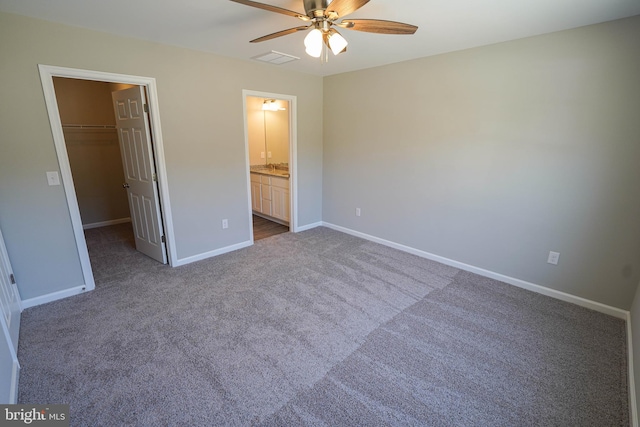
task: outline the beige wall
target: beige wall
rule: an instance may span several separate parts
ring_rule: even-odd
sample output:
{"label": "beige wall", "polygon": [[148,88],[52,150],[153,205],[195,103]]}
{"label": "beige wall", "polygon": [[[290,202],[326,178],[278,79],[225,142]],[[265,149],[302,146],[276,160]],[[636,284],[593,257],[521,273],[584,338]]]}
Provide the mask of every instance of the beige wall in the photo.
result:
{"label": "beige wall", "polygon": [[116,129],[79,128],[68,125],[115,126],[115,119],[112,105],[111,92],[120,89],[124,85],[93,81],[63,78],[54,78],[54,84],[60,117],[63,127],[67,152],[72,172],[74,185],[83,225],[95,224],[129,217],[127,194],[122,187],[124,175],[117,133]]}
{"label": "beige wall", "polygon": [[105,125],[115,125],[115,120],[111,104],[111,93],[112,89],[110,83],[55,77],[54,84],[59,111],[62,124]]}
{"label": "beige wall", "polygon": [[[325,78],[324,82],[323,220],[463,263],[628,310],[640,276],[640,16],[622,20]],[[549,250],[561,252],[558,266],[546,263]],[[362,217],[354,216],[356,206],[362,209]]]}
{"label": "beige wall", "polygon": [[[640,17],[633,18],[326,78],[288,72],[283,68],[223,58],[208,54],[0,13],[0,99],[13,101],[0,104],[0,222],[25,299],[81,285],[82,277],[62,187],[48,187],[44,173],[58,168],[37,68],[38,63],[153,77],[157,80],[178,259],[192,256],[248,240],[249,232],[242,109],[242,89],[296,95],[298,103],[299,223],[303,225],[323,220],[495,272],[626,309],[630,307],[640,276],[640,194],[636,189],[640,178],[640,121],[636,118],[640,107]],[[545,263],[549,249],[562,253],[558,267]],[[221,218],[229,218],[230,229],[223,231],[220,227]],[[361,218],[353,214],[355,206],[363,209]]]}
{"label": "beige wall", "polygon": [[[19,283],[22,299],[28,299],[83,285],[77,249],[72,234],[70,219],[62,186],[48,187],[45,172],[59,170],[38,71],[38,64],[43,64],[151,77],[156,79],[176,244],[175,250],[180,260],[249,240],[250,225],[245,155],[242,89],[296,95],[298,106],[298,217],[300,226],[321,221],[322,135],[317,131],[322,125],[322,79],[251,61],[232,60],[205,53],[116,36],[3,13],[0,17],[0,99],[13,101],[0,103],[0,222]],[[222,230],[220,221],[229,218],[229,229]]]}

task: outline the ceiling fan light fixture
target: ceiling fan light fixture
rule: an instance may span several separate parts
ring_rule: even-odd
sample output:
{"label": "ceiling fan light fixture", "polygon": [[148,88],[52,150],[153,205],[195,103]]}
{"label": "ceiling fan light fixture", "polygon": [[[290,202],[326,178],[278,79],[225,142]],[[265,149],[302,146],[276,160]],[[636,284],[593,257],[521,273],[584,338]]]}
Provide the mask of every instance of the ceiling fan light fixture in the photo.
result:
{"label": "ceiling fan light fixture", "polygon": [[[310,23],[306,26],[300,26],[283,30],[251,40],[251,43],[263,42],[301,31],[312,30],[304,39],[306,53],[315,58],[322,58],[322,62],[328,61],[328,52],[330,48],[335,56],[346,51],[348,42],[336,30],[330,27],[334,26],[355,31],[383,34],[413,34],[418,30],[417,26],[399,22],[375,19],[356,19],[342,20],[348,15],[358,10],[371,0],[302,0],[305,11],[305,15],[286,9],[252,0],[231,0],[231,1],[264,10],[294,17]],[[336,21],[341,18],[341,22]]]}
{"label": "ceiling fan light fixture", "polygon": [[306,53],[313,57],[317,58],[321,56],[322,52],[323,41],[323,37],[322,33],[319,29],[315,28],[306,36],[304,40],[304,44],[306,48]]}
{"label": "ceiling fan light fixture", "polygon": [[328,34],[328,44],[334,55],[337,55],[345,50],[348,44],[345,38],[339,34],[336,30],[332,28]]}

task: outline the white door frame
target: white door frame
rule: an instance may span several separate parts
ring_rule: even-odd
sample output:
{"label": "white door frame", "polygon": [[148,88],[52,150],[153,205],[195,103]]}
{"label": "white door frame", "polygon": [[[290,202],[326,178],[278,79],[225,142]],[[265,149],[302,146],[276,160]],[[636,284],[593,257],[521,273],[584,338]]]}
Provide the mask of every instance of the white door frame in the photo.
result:
{"label": "white door frame", "polygon": [[60,77],[137,85],[145,87],[147,92],[152,136],[158,180],[159,192],[169,265],[173,266],[177,261],[175,250],[175,239],[171,210],[160,120],[157,89],[155,78],[62,67],[39,64],[39,71],[60,171],[62,181],[71,218],[72,226],[77,247],[84,279],[84,285],[80,292],[95,289],[95,283],[90,262],[67,151],[52,77]]}
{"label": "white door frame", "polygon": [[246,100],[248,96],[289,101],[289,147],[290,195],[290,221],[289,226],[291,232],[298,232],[297,185],[297,96],[249,90],[243,90],[243,112],[244,122],[246,173],[248,196],[249,226],[250,232],[250,243],[254,243],[252,216],[251,184],[250,179],[250,164],[249,149],[248,132],[247,109]]}

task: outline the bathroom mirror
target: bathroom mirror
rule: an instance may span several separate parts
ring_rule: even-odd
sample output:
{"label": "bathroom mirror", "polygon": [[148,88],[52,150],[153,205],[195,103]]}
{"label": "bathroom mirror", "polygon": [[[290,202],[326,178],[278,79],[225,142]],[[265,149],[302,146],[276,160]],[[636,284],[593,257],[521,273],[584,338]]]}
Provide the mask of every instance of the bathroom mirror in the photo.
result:
{"label": "bathroom mirror", "polygon": [[246,102],[250,166],[256,166],[272,164],[289,164],[289,143],[290,139],[289,130],[289,108],[288,101],[267,99],[258,97],[247,96]]}

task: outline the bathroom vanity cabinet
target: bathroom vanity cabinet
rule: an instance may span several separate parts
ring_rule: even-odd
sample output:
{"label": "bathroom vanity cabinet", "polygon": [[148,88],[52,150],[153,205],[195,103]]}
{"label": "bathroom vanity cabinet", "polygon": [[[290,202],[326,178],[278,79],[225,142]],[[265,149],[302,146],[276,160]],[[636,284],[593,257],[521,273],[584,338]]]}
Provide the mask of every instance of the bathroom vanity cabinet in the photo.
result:
{"label": "bathroom vanity cabinet", "polygon": [[250,174],[251,183],[252,210],[256,214],[267,217],[269,219],[274,219],[281,223],[288,225],[290,218],[290,195],[289,178],[261,173],[252,173]]}

